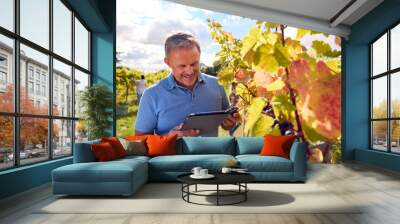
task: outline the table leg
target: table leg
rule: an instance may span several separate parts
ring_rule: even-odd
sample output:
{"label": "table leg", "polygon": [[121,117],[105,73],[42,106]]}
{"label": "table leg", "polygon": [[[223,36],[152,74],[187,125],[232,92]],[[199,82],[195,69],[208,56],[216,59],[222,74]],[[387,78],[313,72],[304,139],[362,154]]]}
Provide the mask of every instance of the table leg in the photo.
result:
{"label": "table leg", "polygon": [[219,206],[219,184],[217,184],[217,206]]}
{"label": "table leg", "polygon": [[247,201],[247,191],[248,193],[247,185],[247,181],[245,184],[245,201]]}

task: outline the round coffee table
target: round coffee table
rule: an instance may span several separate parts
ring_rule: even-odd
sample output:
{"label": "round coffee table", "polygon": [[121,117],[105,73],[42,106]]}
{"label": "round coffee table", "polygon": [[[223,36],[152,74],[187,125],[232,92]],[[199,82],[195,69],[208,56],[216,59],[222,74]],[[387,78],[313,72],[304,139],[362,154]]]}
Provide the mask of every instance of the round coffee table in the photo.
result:
{"label": "round coffee table", "polygon": [[[182,183],[182,199],[187,202],[190,203],[202,205],[217,205],[217,206],[238,204],[247,200],[247,193],[249,190],[246,184],[255,180],[255,177],[253,175],[246,173],[231,173],[225,174],[219,173],[213,174],[215,177],[211,179],[194,179],[190,177],[191,173],[187,174],[178,175],[177,180]],[[206,204],[194,202],[190,200],[190,196],[216,197],[216,204]],[[234,196],[240,196],[239,200],[229,203],[221,203],[221,197],[231,197]],[[196,185],[213,185],[217,186],[215,190],[198,190]],[[238,186],[237,190],[228,190],[220,189],[220,185],[234,185]],[[194,191],[190,191],[190,186],[194,186],[192,185],[196,186]],[[210,192],[214,192],[216,194],[205,194]]]}

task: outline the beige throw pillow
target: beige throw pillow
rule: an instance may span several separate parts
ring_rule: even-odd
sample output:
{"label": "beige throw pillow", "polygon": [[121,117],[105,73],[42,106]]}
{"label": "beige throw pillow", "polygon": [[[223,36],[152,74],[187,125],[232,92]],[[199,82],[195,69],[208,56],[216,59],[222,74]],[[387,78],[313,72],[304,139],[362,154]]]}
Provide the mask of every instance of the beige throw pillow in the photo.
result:
{"label": "beige throw pillow", "polygon": [[121,138],[119,138],[120,141],[128,156],[129,155],[135,155],[146,156],[147,154],[147,149],[144,141],[140,140],[128,140]]}

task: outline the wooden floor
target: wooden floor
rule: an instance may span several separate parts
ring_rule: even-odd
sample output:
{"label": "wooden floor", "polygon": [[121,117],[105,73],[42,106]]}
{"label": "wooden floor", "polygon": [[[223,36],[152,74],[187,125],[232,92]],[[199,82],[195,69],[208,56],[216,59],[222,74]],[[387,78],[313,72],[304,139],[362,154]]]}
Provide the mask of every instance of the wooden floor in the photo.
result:
{"label": "wooden floor", "polygon": [[[71,223],[79,223],[132,224],[181,224],[218,224],[222,223],[235,224],[244,223],[242,224],[265,223],[271,224],[278,223],[302,223],[306,224],[321,223],[363,223],[396,224],[400,223],[400,173],[394,173],[357,163],[348,163],[340,165],[309,165],[308,183],[317,183],[350,203],[357,201],[367,205],[362,209],[361,213],[351,214],[233,214],[120,214],[37,214],[32,212],[37,208],[53,200],[49,184],[0,202],[0,223],[26,223],[30,224]],[[322,203],[317,201],[314,203]]]}

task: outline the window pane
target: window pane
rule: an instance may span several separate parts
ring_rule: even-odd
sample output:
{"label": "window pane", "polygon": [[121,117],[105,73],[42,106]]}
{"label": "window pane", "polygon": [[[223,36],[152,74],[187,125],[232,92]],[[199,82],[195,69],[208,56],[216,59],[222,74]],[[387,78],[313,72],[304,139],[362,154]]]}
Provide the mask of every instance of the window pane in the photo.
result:
{"label": "window pane", "polygon": [[85,88],[85,87],[89,86],[89,75],[80,71],[81,70],[75,69],[75,117],[79,117],[81,113],[80,101],[80,97],[81,93]]}
{"label": "window pane", "polygon": [[53,18],[54,16],[53,25],[53,51],[58,54],[70,60],[71,60],[71,52],[72,44],[71,46],[72,30],[72,23],[71,25],[72,12],[59,0],[53,0]]}
{"label": "window pane", "polygon": [[83,67],[84,68],[89,69],[89,33],[86,29],[80,22],[76,17],[75,20],[75,63]]}
{"label": "window pane", "polygon": [[88,131],[86,123],[84,120],[77,120],[79,121],[75,121],[75,143],[87,141],[88,139]]}
{"label": "window pane", "polygon": [[394,117],[400,117],[400,93],[399,89],[400,83],[400,72],[398,72],[394,74],[391,74],[391,116]]}
{"label": "window pane", "polygon": [[49,0],[34,0],[36,1],[28,0],[20,0],[20,32],[22,36],[39,45],[43,47],[48,49],[49,43]]}
{"label": "window pane", "polygon": [[0,3],[0,26],[7,29],[11,31],[14,31],[13,24],[14,11],[13,6],[13,0],[1,0]]}
{"label": "window pane", "polygon": [[373,91],[372,95],[373,99],[372,98],[373,110],[373,118],[386,118],[387,116],[387,78],[386,76],[375,79],[374,78],[372,85]]}
{"label": "window pane", "polygon": [[14,163],[13,148],[13,118],[9,116],[0,116],[0,166],[0,170],[3,169],[7,168],[12,167]]}
{"label": "window pane", "polygon": [[5,112],[14,112],[14,90],[13,55],[13,40],[2,35],[0,35],[0,111]]}
{"label": "window pane", "polygon": [[373,121],[372,124],[372,133],[373,145],[373,149],[385,151],[387,151],[387,121]]}
{"label": "window pane", "polygon": [[400,67],[400,24],[391,30],[391,69],[394,69]]}
{"label": "window pane", "polygon": [[391,151],[393,152],[400,153],[400,121],[398,120],[393,120],[395,121],[391,121],[391,142],[392,140],[391,147]]}
{"label": "window pane", "polygon": [[37,162],[43,160],[49,159],[48,148],[48,119],[39,118],[21,117],[20,120],[20,164],[25,164]]}
{"label": "window pane", "polygon": [[53,115],[61,116],[66,117],[72,117],[72,83],[71,66],[65,64],[55,59],[53,61],[53,101]]}
{"label": "window pane", "polygon": [[373,53],[372,59],[373,75],[376,75],[387,71],[387,34],[385,34],[375,42],[372,46],[373,50],[372,55]]}
{"label": "window pane", "polygon": [[48,56],[37,51],[22,44],[21,43],[21,48],[20,79],[21,83],[20,94],[20,105],[21,113],[30,114],[35,114],[48,115],[48,105],[49,99],[48,94]]}
{"label": "window pane", "polygon": [[70,120],[53,120],[53,157],[58,157],[72,154],[72,121]]}

